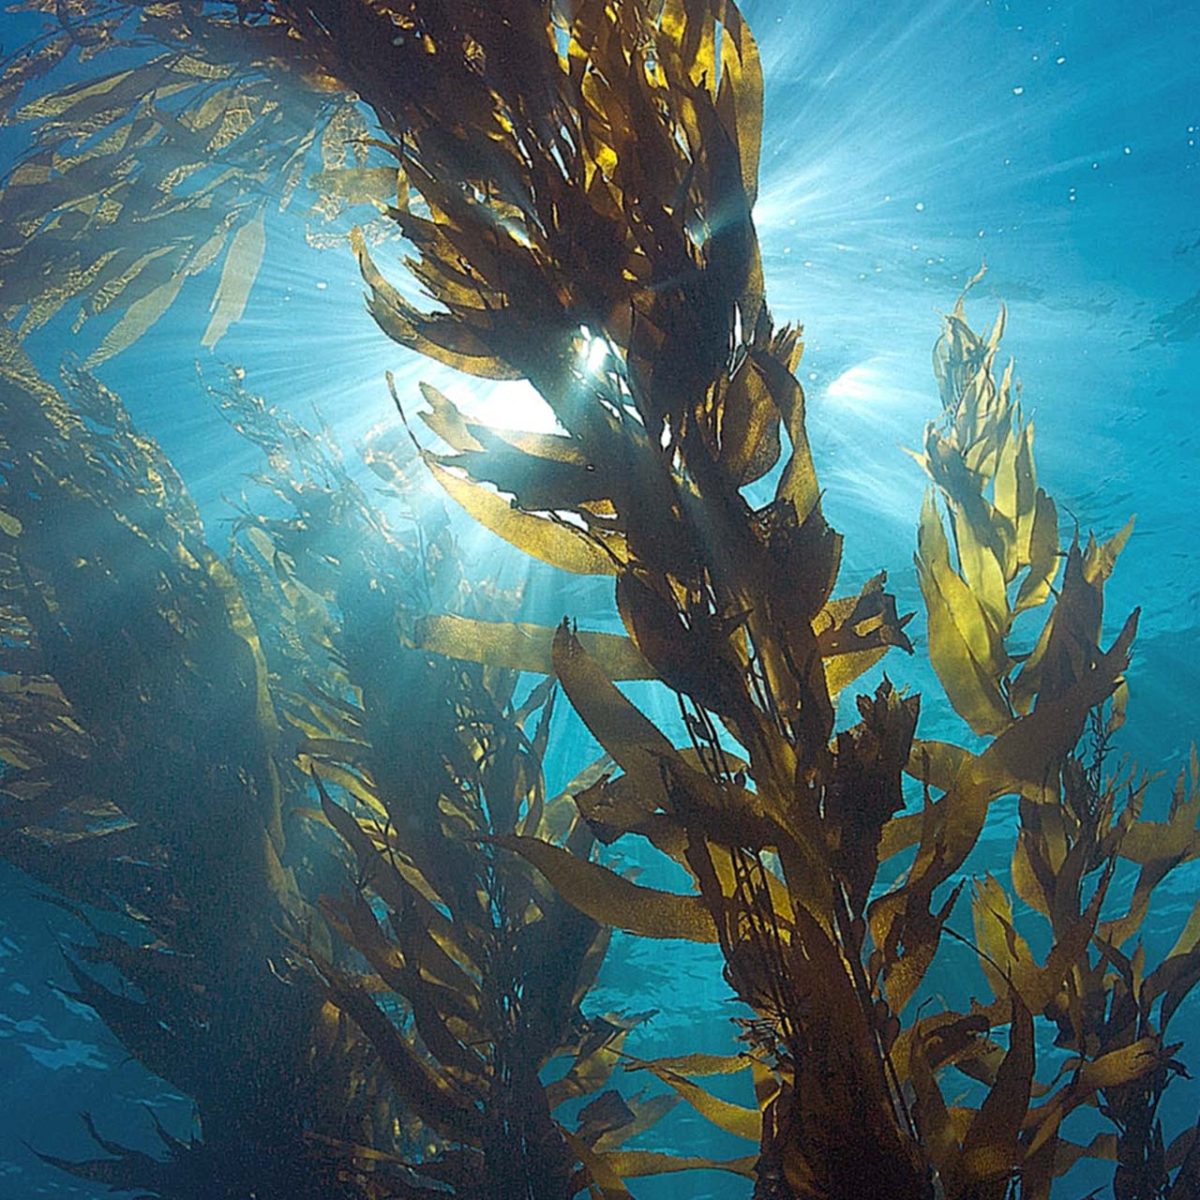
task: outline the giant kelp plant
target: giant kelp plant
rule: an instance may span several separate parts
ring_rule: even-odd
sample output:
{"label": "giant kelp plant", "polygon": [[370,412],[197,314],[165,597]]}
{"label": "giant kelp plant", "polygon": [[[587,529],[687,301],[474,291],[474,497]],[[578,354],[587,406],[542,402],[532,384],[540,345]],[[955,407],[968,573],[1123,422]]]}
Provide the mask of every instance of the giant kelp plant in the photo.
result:
{"label": "giant kelp plant", "polygon": [[[233,384],[217,393],[236,425],[264,449],[272,466],[266,479],[287,506],[285,516],[246,516],[238,556],[260,624],[282,630],[292,666],[281,670],[277,698],[296,739],[289,758],[315,779],[323,816],[354,854],[354,887],[321,899],[329,926],[365,960],[367,972],[330,957],[309,934],[296,947],[326,986],[329,999],[368,1035],[406,1112],[422,1133],[422,1158],[406,1161],[434,1195],[447,1182],[462,1196],[575,1196],[593,1174],[615,1173],[608,1158],[670,1105],[605,1089],[631,1021],[617,1013],[584,1015],[580,1007],[606,952],[609,931],[556,896],[530,866],[494,845],[520,831],[586,856],[594,838],[567,792],[547,797],[540,765],[550,736],[555,689],[545,681],[518,700],[518,671],[456,661],[429,651],[450,631],[484,633],[496,627],[471,614],[501,601],[466,582],[445,525],[434,518],[395,524],[347,473],[336,450]],[[380,431],[363,446],[363,456],[401,504],[411,484],[413,454],[406,440]],[[618,1159],[624,1173],[651,1173],[672,1164],[626,1151]],[[373,1162],[390,1161],[369,1144],[351,1151]],[[557,1079],[544,1086],[539,1072],[557,1058]],[[591,640],[601,653],[621,641],[600,634]],[[356,812],[335,803],[327,789],[339,789]],[[393,1018],[397,997],[407,1015],[398,1027]],[[426,1194],[415,1184],[397,1194]]]}
{"label": "giant kelp plant", "polygon": [[[303,1134],[311,1123],[348,1134],[366,1090],[329,1074],[327,1087],[309,1087],[310,1071],[324,1076],[322,1044],[342,1042],[335,1057],[350,1065],[359,1051],[322,1015],[320,991],[301,979],[284,979],[277,926],[289,910],[302,919],[305,908],[284,866],[283,798],[274,745],[279,735],[259,641],[234,579],[204,542],[197,512],[158,448],[131,425],[118,399],[88,375],[70,372],[71,402],[42,380],[8,334],[0,390],[3,417],[4,601],[4,829],[0,852],[67,900],[122,915],[122,925],[100,924],[77,957],[115,968],[130,987],[112,988],[73,960],[78,993],[142,1063],[196,1100],[206,1140],[199,1148],[175,1144],[179,1176],[216,1181],[228,1174],[231,1194],[254,1184],[253,1162],[271,1154],[285,1194],[297,1194],[310,1169]],[[157,1166],[131,1177],[116,1163],[92,1171],[97,1178],[157,1187],[173,1176]]]}
{"label": "giant kelp plant", "polygon": [[[268,456],[263,480],[289,508],[272,518],[247,516],[233,557],[225,563],[207,547],[195,508],[159,448],[132,425],[119,399],[84,371],[68,371],[66,396],[42,381],[10,337],[0,382],[4,429],[4,831],[0,852],[70,903],[92,936],[71,949],[76,996],[95,1010],[132,1055],[194,1100],[202,1139],[185,1143],[160,1127],[164,1161],[128,1149],[89,1125],[108,1157],[62,1166],[113,1187],[175,1197],[436,1195],[449,1181],[460,1196],[574,1196],[623,1144],[670,1105],[605,1089],[630,1022],[618,1014],[584,1016],[580,1006],[604,955],[608,932],[551,893],[531,866],[483,841],[522,831],[586,852],[592,836],[568,796],[546,797],[539,765],[549,735],[553,688],[543,685],[517,703],[517,673],[455,663],[421,648],[448,618],[428,622],[428,602],[462,595],[453,549],[439,523],[388,522],[344,469],[336,449],[232,384],[216,393],[232,422]],[[364,452],[384,476],[403,480],[396,456],[379,437]],[[354,869],[343,869],[313,816],[340,833]],[[629,1174],[673,1165],[627,1153],[619,1161]],[[539,1069],[561,1057],[560,1079],[544,1087]],[[555,1109],[587,1097],[584,1108],[554,1117]],[[83,964],[117,971],[117,987]],[[324,811],[310,812],[312,775]]]}
{"label": "giant kelp plant", "polygon": [[[343,893],[319,824],[302,871],[279,867],[279,831],[251,765],[221,765],[218,781],[248,795],[222,829],[244,852],[179,894],[202,913],[216,886],[248,898],[245,986],[266,986],[284,944],[299,1016],[289,1055],[337,1012],[350,1019],[303,1085],[273,1092],[276,1108],[321,1101],[322,1116],[292,1122],[305,1152],[369,1195],[621,1196],[630,1175],[703,1163],[618,1149],[664,1107],[604,1091],[569,1125],[554,1119],[556,1103],[604,1086],[621,1051],[622,1022],[580,1010],[607,928],[719,944],[728,982],[747,1007],[738,1055],[635,1062],[720,1125],[758,1143],[757,1158],[724,1165],[753,1175],[755,1198],[1037,1198],[1083,1154],[1113,1159],[1119,1200],[1200,1197],[1200,1148],[1191,1130],[1166,1147],[1156,1108],[1179,1063],[1165,1028],[1200,975],[1200,908],[1163,961],[1151,965],[1136,938],[1157,884],[1200,851],[1196,770],[1178,782],[1167,821],[1142,819],[1146,779],[1110,770],[1137,614],[1103,647],[1103,588],[1128,535],[1061,546],[1057,508],[1036,479],[1032,436],[1008,369],[995,372],[1004,318],[984,337],[971,330],[961,298],[934,353],[943,410],[914,456],[930,479],[916,555],[932,665],[974,748],[918,737],[919,701],[884,680],[857,701],[858,723],[837,728],[837,696],[909,638],[881,574],[854,595],[836,596],[842,540],[826,521],[806,432],[799,331],[771,322],[753,223],[763,91],[755,43],[735,5],[721,0],[388,3],[347,0],[97,6],[82,0],[56,9],[50,33],[8,69],[8,111],[33,125],[34,148],[3,193],[6,317],[30,329],[73,299],[123,311],[88,360],[97,364],[144,333],[191,277],[222,261],[209,344],[243,311],[263,248],[266,194],[290,200],[307,169],[324,215],[366,203],[374,221],[351,235],[378,326],[400,344],[479,377],[528,379],[555,412],[557,434],[489,429],[428,388],[422,463],[469,514],[522,551],[570,572],[612,576],[627,639],[513,625],[458,586],[447,558],[397,534],[327,449],[235,390],[226,400],[237,424],[266,449],[287,518],[245,515],[237,559],[248,608],[209,551],[173,558],[220,590],[235,636],[183,626],[206,656],[253,652],[261,684],[234,677],[249,731],[286,717],[290,770],[311,772],[322,815],[354,852],[353,887]],[[551,803],[540,782],[552,683],[519,699],[517,670],[554,678],[610,757]],[[42,447],[58,435],[48,429],[9,438],[5,466],[11,574],[34,599],[41,487],[22,487],[18,467],[66,481]],[[988,875],[972,887],[973,939],[951,925],[990,806],[1018,796],[1010,888]],[[961,1012],[923,1002],[938,948],[950,937],[970,941],[992,995]],[[687,869],[695,889],[684,895],[642,886],[595,860],[591,845],[637,836]],[[12,791],[9,837],[58,885],[65,851],[40,789]],[[60,57],[141,49],[138,63],[15,106]],[[172,864],[196,811],[227,811],[156,787],[155,835]],[[683,738],[653,724],[613,682],[630,677],[655,679],[678,698]],[[409,269],[437,308],[418,309],[375,262],[390,232],[410,247]],[[755,1109],[716,1099],[693,1079],[744,1068],[753,1078]],[[91,731],[62,704],[37,730],[60,757]],[[401,489],[414,471],[396,439],[367,448],[371,464]],[[1086,1104],[1113,1125],[1084,1146],[1068,1137],[1066,1118]],[[73,705],[69,641],[37,694]],[[82,975],[80,988],[129,1045],[122,1009]],[[1124,912],[1107,902],[1114,876],[1134,865],[1138,878]],[[347,1124],[362,1086],[391,1120]],[[210,938],[189,954],[215,972],[232,948]],[[100,953],[130,974],[131,944],[99,938]],[[163,1075],[175,1060],[132,1038],[131,1049]],[[283,1143],[247,1124],[237,1130],[276,1159]],[[1031,650],[1016,631],[1024,613],[1043,620]],[[540,1068],[561,1054],[575,1065],[548,1085]],[[182,1081],[204,1110],[225,1100]],[[87,845],[110,827],[88,809]],[[229,1048],[248,1032],[205,1026]],[[150,819],[111,800],[136,830]],[[279,1031],[249,1028],[256,1048]]]}

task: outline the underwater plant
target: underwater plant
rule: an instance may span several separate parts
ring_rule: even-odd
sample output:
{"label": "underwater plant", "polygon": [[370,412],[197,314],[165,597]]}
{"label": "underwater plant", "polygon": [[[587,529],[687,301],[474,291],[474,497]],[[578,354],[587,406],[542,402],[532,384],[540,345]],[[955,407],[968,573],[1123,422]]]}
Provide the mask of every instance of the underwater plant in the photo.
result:
{"label": "underwater plant", "polygon": [[85,371],[66,369],[63,394],[41,379],[11,334],[5,330],[0,368],[3,540],[2,757],[0,853],[78,911],[91,935],[67,957],[79,1000],[92,1007],[135,1058],[196,1102],[204,1140],[185,1143],[159,1130],[168,1162],[126,1153],[72,1168],[98,1181],[171,1195],[350,1195],[312,1157],[305,1133],[310,1126],[349,1136],[370,1092],[350,1078],[362,1049],[323,1005],[320,989],[285,967],[279,926],[289,920],[318,921],[285,866],[284,799],[276,752],[279,734],[260,643],[232,573],[206,545],[197,510],[157,445],[134,427],[118,398]]}
{"label": "underwater plant", "polygon": [[[561,432],[519,435],[471,420],[431,388],[422,420],[449,450],[421,449],[425,465],[457,504],[519,550],[573,573],[611,576],[627,640],[483,623],[472,611],[396,628],[394,659],[355,642],[363,630],[394,626],[404,605],[363,564],[295,546],[310,530],[248,520],[261,575],[269,559],[305,636],[324,637],[357,702],[336,692],[297,749],[318,778],[324,816],[355,850],[360,888],[324,906],[325,920],[412,1009],[408,1030],[312,941],[292,943],[389,1068],[402,1103],[445,1144],[409,1168],[468,1196],[495,1134],[457,1123],[466,1096],[542,1095],[524,1145],[541,1153],[543,1194],[621,1194],[635,1164],[586,1131],[557,1132],[535,1071],[512,1082],[513,1045],[484,1069],[469,1053],[487,1006],[509,1013],[529,964],[514,949],[554,933],[571,941],[564,978],[531,1059],[573,1052],[580,1075],[591,1052],[569,1027],[601,928],[718,944],[729,984],[748,1008],[739,1055],[636,1062],[724,1128],[757,1141],[755,1198],[1049,1197],[1054,1178],[1084,1154],[1114,1159],[1117,1197],[1200,1196],[1200,1148],[1192,1131],[1165,1147],[1156,1105],[1180,1065],[1166,1026],[1200,975],[1200,921],[1194,912],[1168,956],[1151,967],[1135,942],[1155,886],[1199,851],[1197,772],[1180,780],[1166,821],[1141,818],[1147,780],[1109,768],[1138,614],[1102,646],[1103,589],[1128,534],[1061,547],[1056,506],[1036,481],[1032,430],[1019,409],[1010,368],[995,376],[1003,320],[985,337],[971,330],[960,299],[934,354],[944,411],[915,456],[933,484],[921,517],[917,561],[933,668],[975,749],[917,737],[920,702],[884,680],[856,701],[858,723],[838,728],[837,697],[894,648],[913,649],[882,574],[853,595],[835,596],[842,540],[826,521],[806,428],[799,331],[771,322],[753,222],[762,116],[762,79],[754,42],[738,9],[726,1],[396,4],[271,2],[90,11],[15,67],[12,95],[81,33],[120,45],[128,23],[169,50],[149,68],[70,89],[21,111],[47,138],[35,171],[14,174],[0,200],[33,236],[0,251],[13,277],[28,282],[30,247],[64,241],[81,255],[69,281],[0,296],[26,323],[73,297],[108,297],[112,214],[148,204],[168,245],[96,354],[125,347],[225,245],[177,242],[175,220],[234,222],[208,341],[242,310],[262,245],[257,179],[230,175],[229,206],[154,185],[165,199],[72,190],[67,142],[96,138],[94,168],[121,180],[113,155],[141,163],[178,122],[195,134],[246,78],[290,79],[287,96],[236,109],[235,154],[295,113],[295,158],[270,158],[264,179],[304,163],[306,128],[337,128],[318,192],[373,205],[414,252],[407,267],[438,308],[421,311],[379,270],[366,232],[352,235],[376,323],[396,342],[477,377],[528,379],[552,408]],[[922,989],[967,883],[967,865],[994,802],[1019,796],[1010,888],[989,876],[973,886],[974,944],[992,1000],[929,1014]],[[568,791],[580,816],[539,799],[537,743],[549,726],[515,700],[513,671],[540,669],[555,678],[614,764]],[[641,837],[690,874],[692,893],[647,888],[592,859],[590,840]],[[437,718],[413,798],[397,780],[412,671],[454,720]],[[613,680],[652,677],[678,698],[684,746],[637,709]],[[716,1100],[692,1078],[741,1067],[753,1076],[755,1109]],[[1063,1121],[1091,1104],[1114,1126],[1084,1146],[1069,1139]],[[145,100],[150,140],[126,151],[128,96],[105,108],[118,87]],[[1122,863],[1139,869],[1126,912],[1105,905]],[[620,1131],[639,1121],[624,1099],[590,1113]],[[475,950],[499,932],[503,966],[485,972]],[[605,1072],[613,1067],[620,1033],[596,1027]],[[1036,955],[1013,897],[1045,924]],[[974,1086],[973,1102],[946,1097],[952,1071]],[[373,134],[348,115],[351,94],[374,115]],[[1046,1028],[1061,1051],[1057,1076],[1044,1070]],[[1016,618],[1045,615],[1028,652]],[[522,899],[496,923],[496,888]],[[333,781],[359,803],[352,812],[331,798]],[[434,650],[476,661],[472,668],[431,659]],[[61,178],[66,199],[29,190]]]}
{"label": "underwater plant", "polygon": [[288,507],[285,516],[244,515],[240,561],[260,579],[259,622],[292,632],[291,647],[308,644],[306,677],[278,690],[286,721],[298,734],[291,758],[316,781],[321,808],[314,816],[334,827],[354,856],[353,885],[320,900],[329,927],[362,956],[368,970],[335,960],[309,940],[296,947],[322,980],[330,1001],[367,1034],[420,1138],[418,1157],[384,1156],[376,1144],[350,1151],[399,1169],[400,1195],[436,1194],[450,1184],[456,1196],[570,1197],[596,1179],[670,1169],[668,1158],[619,1149],[671,1107],[671,1099],[626,1096],[607,1086],[632,1020],[615,1013],[585,1015],[580,1008],[604,958],[610,931],[569,906],[524,862],[498,848],[512,834],[536,835],[585,857],[594,839],[568,791],[547,797],[540,764],[549,740],[556,688],[545,680],[518,701],[519,671],[456,661],[429,650],[447,636],[498,628],[471,613],[494,613],[502,600],[467,582],[448,531],[431,516],[416,522],[405,503],[416,459],[406,440],[379,429],[361,449],[405,519],[401,528],[346,472],[327,435],[314,437],[232,381],[215,392],[240,430],[263,447],[273,467],[265,478]]}
{"label": "underwater plant", "polygon": [[[516,705],[516,674],[454,663],[417,645],[430,587],[462,595],[452,545],[390,525],[343,468],[337,449],[232,385],[215,393],[233,423],[264,450],[270,467],[260,480],[292,507],[287,517],[246,516],[239,552],[226,564],[207,548],[194,506],[159,448],[134,427],[119,400],[85,371],[69,371],[70,403],[42,381],[10,338],[2,391],[5,422],[5,825],[0,854],[51,887],[91,933],[73,955],[118,971],[117,988],[69,958],[78,993],[135,1057],[194,1100],[202,1138],[185,1144],[158,1125],[164,1161],[125,1148],[88,1124],[106,1159],[55,1164],[102,1183],[171,1197],[435,1195],[450,1180],[459,1196],[573,1196],[614,1151],[671,1105],[604,1090],[630,1022],[618,1015],[584,1017],[579,1008],[603,957],[608,932],[560,901],[522,860],[496,852],[486,839],[520,829],[585,847],[591,838],[568,795],[546,798],[538,764],[549,735],[553,690],[544,684]],[[356,864],[341,870],[333,846],[312,836],[307,777],[315,777],[325,821],[340,833]],[[396,458],[378,438],[365,451],[378,471],[398,480]],[[564,1129],[551,1110],[591,1097]],[[561,1077],[544,1087],[537,1069],[563,1056]],[[333,801],[326,785],[359,805],[360,817]],[[380,652],[380,630],[397,623],[391,652]],[[633,1156],[622,1160],[630,1172],[663,1165]],[[255,839],[255,800],[268,802]],[[97,908],[122,919],[93,920]]]}

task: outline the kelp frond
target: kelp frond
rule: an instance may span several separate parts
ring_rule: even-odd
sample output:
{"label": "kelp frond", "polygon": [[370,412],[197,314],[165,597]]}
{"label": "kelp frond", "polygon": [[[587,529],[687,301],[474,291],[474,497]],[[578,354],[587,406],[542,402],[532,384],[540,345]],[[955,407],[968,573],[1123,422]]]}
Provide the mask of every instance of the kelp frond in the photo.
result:
{"label": "kelp frond", "polygon": [[[289,209],[299,194],[320,223],[311,235],[318,243],[335,241],[333,221],[350,207],[365,221],[397,199],[398,176],[394,168],[367,166],[367,124],[351,96],[305,55],[282,21],[268,19],[259,5],[116,4],[52,7],[58,27],[8,61],[0,86],[0,122],[27,131],[31,143],[0,189],[0,314],[24,336],[73,306],[73,332],[93,321],[105,328],[85,361],[90,369],[132,346],[162,318],[192,278],[215,277],[203,346],[213,347],[242,316],[264,256],[270,218]],[[120,69],[28,96],[77,51],[80,62],[105,52],[126,62]]]}

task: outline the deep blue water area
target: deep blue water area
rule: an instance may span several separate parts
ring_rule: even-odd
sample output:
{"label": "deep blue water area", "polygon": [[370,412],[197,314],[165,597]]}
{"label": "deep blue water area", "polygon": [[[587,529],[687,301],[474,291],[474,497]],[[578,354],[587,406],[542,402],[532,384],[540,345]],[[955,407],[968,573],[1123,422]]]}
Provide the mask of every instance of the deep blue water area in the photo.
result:
{"label": "deep blue water area", "polygon": [[[1135,604],[1144,610],[1132,668],[1129,719],[1117,748],[1159,778],[1150,807],[1162,806],[1200,731],[1200,65],[1200,4],[1176,2],[904,0],[889,5],[746,0],[745,11],[760,42],[767,84],[762,184],[755,212],[775,318],[804,323],[807,348],[799,371],[809,400],[809,429],[829,519],[847,538],[842,593],[884,567],[904,611],[921,608],[912,559],[924,478],[901,448],[916,446],[939,405],[929,359],[940,321],[969,277],[988,266],[967,307],[976,329],[1008,305],[1005,353],[1013,355],[1037,433],[1039,480],[1056,498],[1064,526],[1109,537],[1135,512],[1138,524],[1106,594],[1109,636]],[[143,341],[99,371],[172,458],[203,509],[212,544],[223,545],[235,498],[257,459],[207,401],[196,370],[215,382],[230,363],[245,368],[247,386],[309,421],[315,404],[348,444],[392,414],[383,372],[416,404],[416,381],[430,379],[468,409],[504,425],[545,424],[548,414],[522,385],[483,387],[411,357],[384,339],[365,311],[357,268],[347,249],[318,251],[306,244],[302,212],[271,219],[264,265],[245,317],[212,353],[199,349],[213,280],[189,282],[178,305]],[[189,1106],[129,1059],[88,1009],[69,1000],[59,942],[80,932],[71,916],[39,899],[29,881],[5,870],[0,873],[0,1200],[104,1194],[39,1163],[29,1148],[79,1157],[92,1151],[77,1113],[91,1111],[105,1134],[151,1149],[150,1104],[177,1133],[190,1128]],[[689,1050],[729,1051],[735,1009],[711,949],[617,938],[593,1007],[658,1010],[628,1045],[645,1057]],[[526,585],[526,616],[552,624],[567,613],[591,628],[617,627],[609,585],[531,569],[490,536],[462,526],[461,537],[471,577]],[[1200,863],[1189,864],[1160,891],[1144,931],[1151,950],[1168,948],[1200,893]],[[963,736],[921,660],[921,616],[916,617],[917,656],[887,660],[893,681],[926,693],[924,737]],[[730,1200],[750,1194],[742,1180],[701,1175],[635,1183],[638,1200]],[[680,1105],[654,1139],[681,1152],[727,1156],[747,1152]],[[969,949],[944,946],[928,993],[956,1004],[987,990]],[[997,804],[967,872],[1007,877],[1013,805]],[[551,775],[559,786],[598,750],[564,703]],[[1196,1119],[1200,1082],[1181,1080],[1169,1091],[1164,1116],[1168,1137]],[[31,338],[30,349],[48,375],[76,343],[57,321]],[[1184,1059],[1200,1077],[1200,1002],[1194,997],[1174,1021]],[[1062,1183],[1064,1198],[1107,1186],[1111,1170],[1085,1164]],[[0,42],[11,49],[37,25],[27,16],[0,16]],[[667,724],[676,710],[648,687],[638,697]],[[644,881],[670,883],[673,877],[647,857]],[[0,136],[6,163],[21,151],[19,133]]]}

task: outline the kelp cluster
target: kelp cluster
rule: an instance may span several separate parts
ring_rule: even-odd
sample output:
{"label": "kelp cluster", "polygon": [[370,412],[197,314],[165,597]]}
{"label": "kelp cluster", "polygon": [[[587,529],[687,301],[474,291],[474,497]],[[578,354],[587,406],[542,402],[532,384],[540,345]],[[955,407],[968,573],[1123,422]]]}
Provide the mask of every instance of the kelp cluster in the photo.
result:
{"label": "kelp cluster", "polygon": [[[460,1196],[573,1196],[596,1174],[639,1173],[662,1164],[618,1149],[670,1106],[605,1088],[633,1019],[614,1013],[584,1015],[580,1008],[606,953],[609,931],[556,896],[529,865],[498,848],[508,836],[536,836],[586,857],[593,840],[568,791],[548,797],[540,768],[550,735],[555,689],[550,680],[519,693],[520,671],[455,661],[430,651],[451,632],[495,628],[474,614],[504,601],[468,584],[444,522],[407,516],[399,526],[348,473],[335,447],[268,409],[235,380],[218,394],[232,421],[265,451],[272,470],[264,479],[286,507],[284,516],[243,515],[236,557],[261,625],[274,627],[293,660],[275,692],[293,736],[289,759],[315,782],[321,810],[303,814],[330,824],[353,854],[353,886],[321,900],[327,925],[363,962],[342,962],[307,937],[295,949],[315,970],[332,1002],[367,1034],[410,1121],[416,1119],[421,1139],[411,1170],[434,1194],[447,1184]],[[402,515],[412,483],[413,455],[406,439],[379,429],[361,451]],[[387,1161],[369,1144],[350,1151],[376,1163]],[[426,1194],[415,1182],[395,1195]],[[544,1086],[540,1073],[550,1064],[555,1080]],[[397,998],[406,1018],[394,1021]]]}
{"label": "kelp cluster", "polygon": [[[165,1161],[126,1149],[89,1123],[107,1158],[61,1166],[103,1183],[165,1196],[385,1196],[434,1194],[570,1196],[607,1170],[620,1147],[671,1105],[604,1089],[632,1020],[579,1008],[604,956],[608,932],[555,895],[530,866],[490,844],[519,830],[586,853],[592,837],[568,795],[546,797],[539,764],[549,735],[554,689],[544,684],[517,702],[518,673],[451,662],[422,648],[440,626],[423,617],[432,590],[445,604],[463,592],[443,524],[390,523],[346,471],[336,448],[231,384],[214,390],[231,421],[266,453],[265,483],[289,506],[282,517],[243,516],[233,557],[224,562],[207,547],[196,512],[168,461],[131,423],[119,399],[85,371],[67,371],[65,396],[42,381],[10,337],[4,367],[4,854],[70,905],[90,932],[67,959],[78,991],[134,1056],[195,1101],[202,1138],[186,1143],[159,1126]],[[402,482],[404,467],[381,436],[363,454],[383,477]],[[627,1152],[618,1161],[626,1174],[661,1168],[662,1162]],[[538,1072],[557,1058],[559,1078],[546,1087]],[[121,986],[101,981],[100,966],[117,971]]]}
{"label": "kelp cluster", "polygon": [[[396,196],[396,172],[365,167],[367,124],[343,87],[300,59],[284,25],[253,19],[253,5],[109,5],[36,3],[13,6],[54,14],[44,34],[6,61],[0,103],[5,122],[28,130],[33,144],[3,182],[0,206],[0,310],[22,337],[43,326],[70,305],[78,305],[70,328],[79,335],[87,322],[108,324],[84,362],[91,369],[135,343],[170,309],[189,280],[209,272],[217,275],[202,345],[212,347],[242,315],[266,251],[268,216],[288,211],[299,189],[317,223],[309,236],[319,243],[337,239],[326,227],[347,205],[378,204]],[[69,87],[20,102],[43,78],[74,57],[82,63],[120,61],[120,68],[88,75]]]}
{"label": "kelp cluster", "polygon": [[[197,1101],[205,1141],[188,1147],[162,1132],[177,1169],[136,1161],[95,1164],[88,1173],[101,1180],[161,1188],[169,1178],[227,1180],[230,1194],[255,1183],[245,1165],[274,1154],[281,1187],[297,1195],[306,1172],[303,1134],[310,1121],[353,1129],[357,1099],[328,1072],[328,1061],[352,1063],[360,1051],[323,1011],[319,990],[284,969],[276,926],[290,912],[302,919],[305,909],[284,859],[283,794],[277,764],[279,729],[267,693],[267,672],[257,635],[233,576],[205,543],[196,510],[158,446],[134,429],[119,401],[90,375],[67,372],[68,398],[40,378],[11,335],[6,335],[2,370],[4,546],[3,743],[4,855],[69,902],[120,915],[93,925],[94,941],[77,947],[70,963],[79,994],[142,1063]],[[125,984],[114,988],[84,966],[87,962],[115,969]]]}
{"label": "kelp cluster", "polygon": [[[93,360],[132,341],[205,257],[173,232],[180,212],[232,233],[208,342],[242,311],[262,244],[259,187],[294,178],[325,121],[328,160],[313,182],[323,212],[367,200],[412,250],[407,268],[437,308],[418,308],[374,261],[382,226],[352,235],[376,323],[401,345],[481,378],[530,380],[558,418],[554,435],[494,430],[426,387],[422,464],[469,515],[523,552],[572,573],[611,576],[626,638],[512,624],[458,577],[444,532],[410,512],[402,533],[329,447],[234,388],[224,401],[236,425],[263,446],[285,518],[244,514],[232,573],[193,538],[160,569],[174,595],[202,580],[228,627],[179,618],[185,644],[254,665],[234,680],[256,758],[234,764],[223,744],[204,767],[246,788],[248,812],[158,788],[160,825],[102,791],[11,812],[12,840],[62,888],[64,846],[115,836],[159,838],[138,861],[184,862],[171,814],[200,808],[244,836],[225,876],[177,890],[199,912],[215,886],[247,897],[249,987],[270,987],[285,949],[298,1046],[320,1045],[338,1067],[305,1052],[323,1114],[297,1122],[305,1154],[328,1150],[340,1185],[381,1195],[626,1196],[626,1177],[703,1163],[620,1149],[665,1107],[605,1090],[629,1021],[582,1013],[608,930],[718,944],[729,984],[747,1008],[737,1054],[633,1061],[724,1129],[759,1143],[756,1157],[723,1165],[753,1177],[755,1198],[1041,1198],[1083,1154],[1114,1160],[1117,1198],[1200,1196],[1200,1148],[1191,1130],[1166,1147],[1156,1109],[1180,1063],[1166,1027],[1200,975],[1200,908],[1153,967],[1137,939],[1156,885],[1200,851],[1198,771],[1179,780],[1165,821],[1142,818],[1147,778],[1111,767],[1137,613],[1103,645],[1103,589],[1129,533],[1063,545],[1009,367],[996,372],[1003,316],[987,336],[972,331],[960,298],[933,356],[943,410],[914,456],[930,480],[916,556],[932,666],[973,748],[918,737],[920,702],[883,677],[839,729],[837,698],[896,648],[913,648],[882,573],[854,594],[837,595],[842,538],[827,522],[805,427],[800,331],[771,321],[752,218],[762,127],[762,71],[745,19],[728,0],[395,3],[273,2],[80,11],[10,73],[12,95],[85,29],[101,49],[138,33],[169,47],[164,59],[30,104],[16,114],[40,123],[36,167],[60,188],[38,201],[17,168],[3,195],[33,238],[7,247],[8,317],[33,324],[104,277],[111,227],[127,218],[177,248],[132,292]],[[243,86],[265,97],[215,153],[247,156],[249,175],[198,168],[201,185],[149,200],[112,189],[174,137],[161,109],[193,134]],[[540,781],[555,680],[608,756],[553,800]],[[59,636],[59,659],[24,704],[59,760],[92,733],[68,684],[75,651]],[[1018,797],[1010,876],[971,885],[972,938],[955,928],[969,863],[994,803]],[[948,937],[969,942],[992,997],[963,1011],[929,1003],[929,972]],[[593,847],[639,837],[689,874],[688,894],[645,887],[598,861]],[[42,586],[22,558],[44,491],[12,483],[5,465],[18,632]],[[653,723],[615,684],[651,678],[679,699],[679,737]],[[394,433],[367,446],[366,459],[404,501],[417,464]],[[78,259],[72,283],[31,286],[30,256],[65,240]],[[141,89],[150,140],[130,143],[132,119],[101,98],[124,86]],[[174,531],[175,478],[159,465],[139,488]],[[755,1107],[718,1100],[696,1078],[746,1071]],[[1068,1136],[1064,1120],[1091,1105],[1113,1126],[1084,1145]],[[16,745],[20,805],[41,797],[32,743]],[[49,604],[26,643],[37,652],[74,625]],[[6,456],[38,464],[49,429],[11,439]],[[327,825],[353,853],[353,886],[341,893]],[[106,182],[79,198],[70,142]],[[117,1006],[80,977],[84,995],[128,1042]],[[123,970],[160,946],[101,950]],[[26,384],[32,412],[59,412],[43,384]],[[58,834],[46,810],[82,824],[84,839]],[[120,810],[114,830],[91,808],[97,795]],[[221,965],[222,942],[180,952]],[[151,912],[145,919],[165,947],[176,934]],[[595,1094],[569,1122],[555,1106]],[[1136,871],[1127,907],[1108,896]],[[303,828],[280,847],[285,809]],[[559,1057],[572,1065],[553,1083],[542,1069]],[[519,672],[547,676],[526,697]],[[117,489],[121,466],[88,493]],[[319,1038],[337,1013],[339,1043]],[[83,397],[107,394],[82,374]]]}

